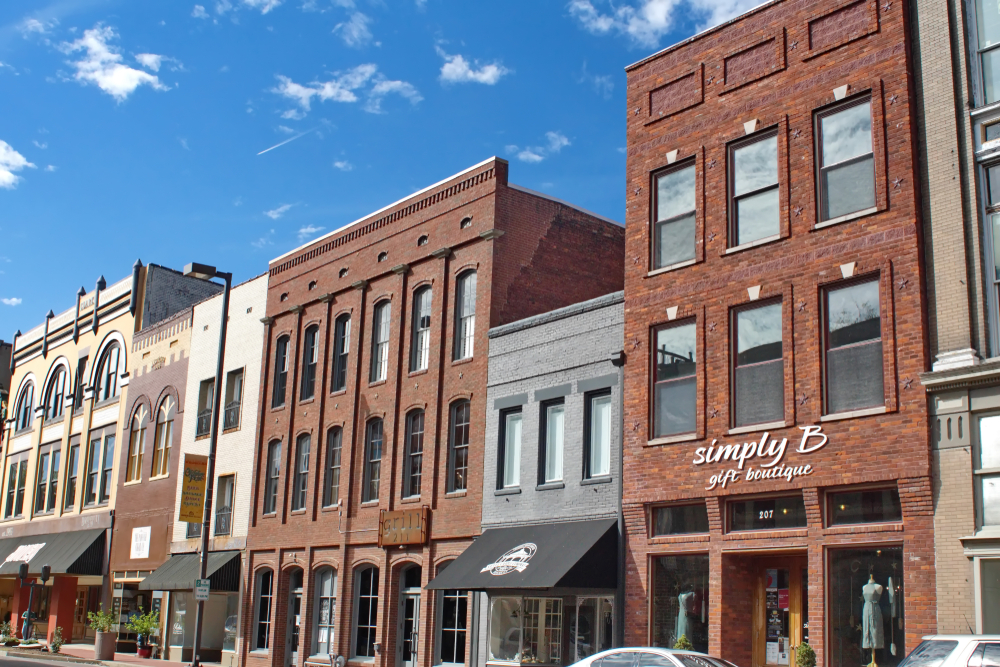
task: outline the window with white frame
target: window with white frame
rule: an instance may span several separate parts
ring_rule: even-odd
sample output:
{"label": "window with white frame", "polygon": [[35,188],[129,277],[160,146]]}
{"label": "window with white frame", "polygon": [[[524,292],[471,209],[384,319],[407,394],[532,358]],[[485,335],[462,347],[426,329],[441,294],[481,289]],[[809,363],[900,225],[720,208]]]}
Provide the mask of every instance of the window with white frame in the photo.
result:
{"label": "window with white frame", "polygon": [[522,412],[520,408],[502,411],[500,415],[500,429],[498,465],[499,478],[498,489],[519,487],[520,482],[519,475],[520,471],[522,428]]}
{"label": "window with white frame", "polygon": [[44,417],[46,421],[58,419],[63,416],[65,399],[65,390],[67,382],[66,366],[60,365],[55,370],[46,393],[45,404],[45,413]]}
{"label": "window with white frame", "polygon": [[654,205],[653,209],[655,217],[652,239],[653,243],[653,268],[658,269],[694,259],[695,255],[696,189],[694,161],[675,166],[655,175]]}
{"label": "window with white frame", "polygon": [[474,352],[475,320],[477,276],[476,271],[466,271],[458,277],[456,292],[456,318],[454,352],[454,359],[459,360],[473,357]]}
{"label": "window with white frame", "polygon": [[984,103],[989,104],[1000,100],[1000,45],[1000,8],[995,1],[987,0],[975,0],[977,32],[977,49],[979,56],[983,80]]}
{"label": "window with white frame", "polygon": [[1000,415],[979,416],[978,423],[978,441],[975,448],[974,466],[975,492],[977,508],[977,527],[1000,527]]}
{"label": "window with white frame", "polygon": [[142,463],[145,447],[145,439],[148,417],[148,411],[144,405],[139,407],[133,418],[129,441],[129,449],[126,464],[126,483],[140,481],[142,472]]}
{"label": "window with white frame", "polygon": [[7,457],[7,468],[8,472],[6,504],[4,518],[10,518],[22,515],[26,486],[26,480],[28,461],[28,456],[26,452]]}
{"label": "window with white frame", "polygon": [[[468,592],[463,590],[449,590],[436,591],[437,599],[437,622],[435,626],[437,630],[436,655],[435,664],[448,666],[465,664],[466,654],[468,603]],[[445,570],[453,561],[448,561],[438,566],[438,575]]]}
{"label": "window with white frame", "polygon": [[365,444],[365,455],[363,475],[363,485],[362,502],[371,502],[379,500],[379,494],[383,438],[383,421],[379,417],[369,421],[366,427]]}
{"label": "window with white frame", "polygon": [[329,507],[337,505],[339,497],[342,445],[342,429],[338,427],[333,427],[328,430],[327,435],[325,475],[324,483],[323,502],[323,507]]}
{"label": "window with white frame", "polygon": [[388,300],[375,305],[373,320],[372,350],[370,366],[370,382],[384,381],[387,377],[391,312],[391,304]]}
{"label": "window with white frame", "polygon": [[818,141],[819,171],[818,195],[821,221],[829,220],[872,208],[876,205],[875,194],[875,167],[872,136],[871,99],[867,98],[852,100],[817,113],[816,118],[816,136]]}
{"label": "window with white frame", "polygon": [[121,346],[116,342],[111,342],[103,353],[96,376],[96,385],[95,397],[98,402],[106,401],[119,396],[119,366],[121,359]]}
{"label": "window with white frame", "polygon": [[491,597],[490,602],[489,635],[487,660],[508,663],[555,665],[563,664],[563,600],[559,598],[517,597]]}
{"label": "window with white frame", "polygon": [[779,220],[779,178],[777,132],[771,131],[734,144],[729,148],[730,180],[730,246],[740,246],[778,235],[780,231]]}
{"label": "window with white frame", "polygon": [[447,492],[463,491],[467,489],[468,480],[471,413],[471,406],[469,401],[464,399],[453,402],[450,409],[449,448],[449,474]]}
{"label": "window with white frame", "polygon": [[34,514],[41,514],[51,513],[55,510],[57,499],[57,484],[60,467],[60,451],[58,444],[39,447],[35,485],[35,503]]}
{"label": "window with white frame", "polygon": [[177,403],[173,396],[168,395],[161,404],[157,413],[154,448],[151,477],[160,477],[169,474],[170,451],[172,442],[174,417]]}
{"label": "window with white frame", "polygon": [[75,507],[76,501],[78,475],[79,469],[80,451],[79,436],[73,436],[70,441],[69,454],[64,495],[64,509],[71,509]]}
{"label": "window with white frame", "polygon": [[277,510],[277,494],[280,474],[281,458],[281,441],[275,440],[268,444],[267,467],[265,471],[265,485],[263,503],[263,514],[274,514]]}
{"label": "window with white frame", "polygon": [[565,426],[565,403],[563,398],[542,403],[541,408],[540,448],[542,465],[541,483],[548,483],[561,481],[563,476]]}
{"label": "window with white frame", "polygon": [[826,414],[830,414],[884,405],[883,374],[883,358],[881,330],[879,283],[878,278],[825,289],[825,345]]}
{"label": "window with white frame", "polygon": [[317,571],[314,578],[315,582],[314,604],[313,655],[328,655],[336,652],[335,633],[336,589],[336,571],[331,568],[324,568]]}
{"label": "window with white frame", "polygon": [[273,571],[269,569],[262,569],[256,575],[255,590],[256,588],[255,612],[254,616],[255,626],[253,650],[268,650],[270,638],[271,620],[271,610],[273,599]]}
{"label": "window with white frame", "polygon": [[296,459],[292,493],[292,511],[304,510],[306,506],[311,440],[310,435],[306,433],[299,436],[296,445]]}
{"label": "window with white frame", "polygon": [[421,495],[424,434],[424,421],[425,415],[423,409],[416,409],[407,413],[405,424],[404,465],[404,480],[403,497],[417,497]]}
{"label": "window with white frame", "polygon": [[586,394],[585,399],[585,478],[591,478],[610,475],[611,471],[611,442],[612,398],[610,389]]}
{"label": "window with white frame", "polygon": [[412,321],[410,365],[410,371],[414,372],[427,369],[429,362],[430,334],[432,291],[428,285],[419,289],[414,295]]}
{"label": "window with white frame", "polygon": [[364,658],[374,658],[377,634],[379,570],[372,566],[365,566],[355,570],[355,601],[353,657]]}

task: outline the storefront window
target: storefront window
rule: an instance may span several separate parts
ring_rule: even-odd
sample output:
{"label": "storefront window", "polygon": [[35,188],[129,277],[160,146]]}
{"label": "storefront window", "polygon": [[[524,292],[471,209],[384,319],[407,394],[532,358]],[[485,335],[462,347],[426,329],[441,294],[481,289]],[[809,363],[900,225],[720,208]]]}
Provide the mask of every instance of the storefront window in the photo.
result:
{"label": "storefront window", "polygon": [[489,662],[496,662],[545,665],[564,665],[562,652],[563,644],[563,617],[564,607],[562,598],[537,598],[499,597],[491,599],[490,620]]}
{"label": "storefront window", "polygon": [[652,614],[653,632],[652,642],[654,646],[672,648],[682,634],[686,636],[696,651],[708,652],[708,597],[709,555],[691,555],[687,556],[665,556],[654,559],[653,586],[653,610]]}
{"label": "storefront window", "polygon": [[193,598],[193,593],[189,592],[176,591],[171,593],[170,600],[171,611],[170,646],[181,647],[193,647],[193,635],[196,604]]}
{"label": "storefront window", "polygon": [[690,505],[660,507],[654,509],[653,532],[654,536],[700,533],[709,533],[707,510],[705,503],[698,504]]}
{"label": "storefront window", "polygon": [[239,604],[239,593],[228,593],[226,596],[226,618],[225,622],[222,647],[224,651],[235,651],[238,624]]}
{"label": "storefront window", "polygon": [[501,597],[491,599],[489,659],[494,661],[509,662],[519,662],[521,658],[520,644],[522,608],[520,598]]}
{"label": "storefront window", "polygon": [[982,612],[982,634],[1000,634],[1000,559],[980,559],[981,600]]}
{"label": "storefront window", "polygon": [[845,524],[874,523],[900,521],[902,517],[899,495],[897,489],[879,489],[862,491],[830,494],[830,525]]}
{"label": "storefront window", "polygon": [[904,564],[902,547],[868,547],[870,548],[834,550],[830,552],[829,583],[829,633],[830,659],[827,664],[833,667],[854,667],[872,662],[873,654],[876,663],[882,667],[896,667],[907,653],[905,642],[904,599]]}
{"label": "storefront window", "polygon": [[577,597],[575,607],[568,610],[568,623],[570,634],[570,648],[571,654],[568,661],[576,662],[602,651],[612,648],[613,636],[613,597]]}
{"label": "storefront window", "polygon": [[806,515],[802,495],[777,498],[762,498],[740,501],[731,501],[727,503],[729,514],[729,531],[739,531],[798,528],[806,526]]}

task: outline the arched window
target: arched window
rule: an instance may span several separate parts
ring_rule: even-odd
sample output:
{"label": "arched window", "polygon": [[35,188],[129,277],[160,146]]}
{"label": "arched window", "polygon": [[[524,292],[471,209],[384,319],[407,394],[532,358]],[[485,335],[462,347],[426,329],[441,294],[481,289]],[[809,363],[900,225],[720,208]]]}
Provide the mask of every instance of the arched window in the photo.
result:
{"label": "arched window", "polygon": [[281,462],[281,441],[275,440],[268,444],[267,466],[265,472],[265,485],[263,514],[272,514],[276,512],[277,504],[277,494]]}
{"label": "arched window", "polygon": [[67,374],[65,365],[59,365],[54,372],[46,392],[45,403],[45,420],[53,420],[63,416]]}
{"label": "arched window", "polygon": [[410,372],[428,369],[429,360],[431,311],[432,293],[430,286],[425,286],[415,292],[413,300],[413,318],[411,330]]}
{"label": "arched window", "polygon": [[324,568],[317,571],[314,576],[315,582],[314,599],[315,603],[313,641],[313,655],[326,655],[336,652],[335,635],[336,587],[337,572],[331,568]]}
{"label": "arched window", "polygon": [[355,614],[354,623],[354,631],[355,639],[353,649],[353,657],[375,658],[374,645],[376,641],[377,629],[378,603],[379,569],[373,566],[363,566],[355,570],[354,603]]}
{"label": "arched window", "polygon": [[282,336],[277,341],[275,348],[274,375],[273,386],[272,407],[275,408],[283,406],[285,402],[285,393],[287,380],[288,366],[288,352],[289,336]]}
{"label": "arched window", "polygon": [[255,578],[255,604],[254,619],[255,625],[253,645],[254,650],[267,650],[269,645],[271,622],[271,610],[273,598],[273,570],[265,568],[257,572]]}
{"label": "arched window", "polygon": [[475,318],[477,275],[475,271],[467,271],[458,277],[456,290],[454,359],[458,360],[472,357],[474,352]]}
{"label": "arched window", "polygon": [[374,307],[372,342],[372,349],[370,375],[370,382],[384,381],[387,376],[390,329],[391,305],[390,301],[383,301]]}
{"label": "arched window", "polygon": [[15,417],[15,431],[20,431],[28,429],[32,426],[32,420],[34,409],[34,382],[28,382],[23,388],[16,408]]}
{"label": "arched window", "polygon": [[404,487],[403,491],[404,497],[419,496],[421,492],[423,442],[424,438],[424,410],[416,409],[406,414],[404,452]]}
{"label": "arched window", "polygon": [[324,485],[323,504],[325,508],[338,504],[342,446],[342,428],[334,427],[327,432],[326,471]]}
{"label": "arched window", "polygon": [[383,440],[383,421],[379,417],[369,421],[366,428],[365,445],[365,455],[363,475],[362,502],[378,501],[379,497],[379,487]]}
{"label": "arched window", "polygon": [[172,441],[173,422],[176,409],[176,402],[173,397],[168,395],[161,404],[157,414],[157,419],[155,437],[155,447],[151,477],[158,477],[169,473],[170,450]]}
{"label": "arched window", "polygon": [[302,378],[301,385],[300,400],[305,400],[313,398],[314,394],[317,360],[318,362],[318,347],[317,342],[319,329],[318,325],[312,325],[305,330],[302,363]]}
{"label": "arched window", "polygon": [[142,462],[145,446],[145,439],[148,416],[148,411],[143,404],[136,412],[132,420],[128,455],[126,467],[126,482],[140,481],[142,472]]}
{"label": "arched window", "polygon": [[451,406],[450,412],[449,455],[449,467],[448,492],[466,490],[468,482],[471,410],[469,400],[462,399],[454,402]]}
{"label": "arched window", "polygon": [[111,342],[102,355],[96,376],[96,389],[95,396],[98,403],[115,398],[119,395],[118,379],[120,374],[119,367],[121,360],[121,346],[116,342]]}
{"label": "arched window", "polygon": [[335,322],[331,387],[332,392],[344,390],[346,386],[348,358],[350,343],[350,336],[351,322],[350,315],[345,314],[338,317]]}
{"label": "arched window", "polygon": [[296,445],[296,456],[293,487],[292,492],[292,511],[305,509],[307,496],[311,438],[307,432],[298,437]]}

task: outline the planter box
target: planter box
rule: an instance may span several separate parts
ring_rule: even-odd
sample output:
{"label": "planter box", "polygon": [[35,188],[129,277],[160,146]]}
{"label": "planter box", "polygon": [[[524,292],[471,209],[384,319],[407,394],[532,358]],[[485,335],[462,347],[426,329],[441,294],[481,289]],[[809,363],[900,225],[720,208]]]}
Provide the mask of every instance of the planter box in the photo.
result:
{"label": "planter box", "polygon": [[117,632],[96,632],[94,648],[96,660],[107,661],[113,660],[117,641]]}

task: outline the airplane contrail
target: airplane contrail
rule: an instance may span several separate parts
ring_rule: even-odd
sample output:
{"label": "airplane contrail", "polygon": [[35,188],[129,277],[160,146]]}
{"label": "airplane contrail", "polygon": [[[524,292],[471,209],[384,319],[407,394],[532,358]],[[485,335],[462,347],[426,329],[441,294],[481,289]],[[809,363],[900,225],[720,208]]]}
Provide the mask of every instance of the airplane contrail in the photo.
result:
{"label": "airplane contrail", "polygon": [[257,153],[258,156],[282,146],[287,144],[318,129],[318,126],[294,136],[271,147],[263,150]]}

